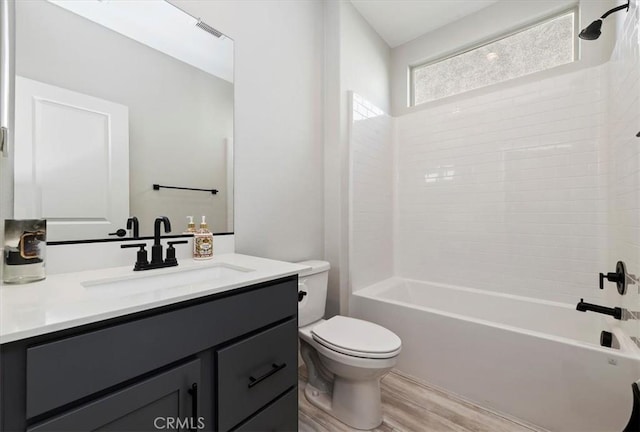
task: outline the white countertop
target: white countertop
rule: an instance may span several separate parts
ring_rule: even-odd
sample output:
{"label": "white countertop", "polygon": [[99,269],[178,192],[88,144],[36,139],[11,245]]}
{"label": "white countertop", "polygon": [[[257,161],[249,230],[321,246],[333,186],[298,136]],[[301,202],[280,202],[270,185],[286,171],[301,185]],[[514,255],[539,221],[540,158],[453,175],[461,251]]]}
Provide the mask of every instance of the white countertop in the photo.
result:
{"label": "white countertop", "polygon": [[[181,259],[178,267],[173,267],[136,272],[129,266],[54,275],[42,281],[20,285],[0,285],[0,344],[40,335],[180,302],[226,291],[295,274],[309,267],[296,264],[237,254],[224,254],[205,261],[197,261],[190,259]],[[221,264],[251,271],[238,272],[205,282],[135,291],[121,288],[116,289],[105,286],[89,286],[91,281],[127,280],[164,275],[216,266]]]}

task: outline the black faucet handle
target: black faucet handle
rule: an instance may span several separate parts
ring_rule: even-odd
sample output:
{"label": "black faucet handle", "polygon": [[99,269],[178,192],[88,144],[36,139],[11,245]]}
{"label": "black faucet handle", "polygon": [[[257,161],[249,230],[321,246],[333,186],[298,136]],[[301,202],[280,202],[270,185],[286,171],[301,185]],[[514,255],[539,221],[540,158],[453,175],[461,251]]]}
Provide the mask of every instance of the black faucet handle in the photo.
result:
{"label": "black faucet handle", "polygon": [[124,248],[133,248],[138,247],[142,249],[146,248],[148,244],[144,243],[137,243],[135,244],[123,244],[119,247]]}
{"label": "black faucet handle", "polygon": [[603,273],[599,273],[599,289],[603,290],[604,288],[604,279],[607,278],[608,275],[606,275]]}
{"label": "black faucet handle", "polygon": [[626,266],[623,261],[618,261],[616,265],[616,272],[614,273],[609,272],[605,274],[603,273],[599,273],[599,288],[604,290],[604,279],[606,279],[610,282],[614,282],[616,283],[619,294],[624,295],[626,291],[627,274],[626,270]]}
{"label": "black faucet handle", "polygon": [[147,244],[145,243],[138,243],[134,244],[124,244],[119,247],[124,248],[136,248],[136,247],[140,248],[137,253],[137,257],[136,262],[134,266],[134,271],[138,271],[143,270],[149,265],[146,248]]}
{"label": "black faucet handle", "polygon": [[169,246],[167,249],[166,253],[166,257],[165,264],[170,265],[178,265],[177,260],[175,256],[175,250],[174,245],[177,244],[185,244],[189,242],[186,240],[182,240],[180,241],[171,241],[167,242]]}

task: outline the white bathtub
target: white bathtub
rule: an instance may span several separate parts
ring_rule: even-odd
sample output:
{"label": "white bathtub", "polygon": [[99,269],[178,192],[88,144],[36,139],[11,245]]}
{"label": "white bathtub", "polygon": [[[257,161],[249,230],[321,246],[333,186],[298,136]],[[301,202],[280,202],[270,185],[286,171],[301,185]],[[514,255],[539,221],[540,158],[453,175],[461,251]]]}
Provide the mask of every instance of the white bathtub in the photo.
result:
{"label": "white bathtub", "polygon": [[[626,425],[632,409],[632,383],[640,378],[640,351],[611,318],[591,312],[583,313],[575,310],[575,305],[563,304],[446,285],[393,278],[355,292],[350,302],[353,316],[381,324],[401,336],[403,347],[396,369],[430,384],[500,413],[552,431],[583,432],[620,432]],[[601,330],[613,332],[620,349],[600,347],[599,340]]]}

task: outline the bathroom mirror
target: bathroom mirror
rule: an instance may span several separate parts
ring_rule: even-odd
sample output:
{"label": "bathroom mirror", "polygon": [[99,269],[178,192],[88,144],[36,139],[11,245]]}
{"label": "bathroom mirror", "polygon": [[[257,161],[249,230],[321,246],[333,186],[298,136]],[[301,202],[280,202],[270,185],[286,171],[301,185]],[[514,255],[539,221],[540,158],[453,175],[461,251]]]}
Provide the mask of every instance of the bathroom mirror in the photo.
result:
{"label": "bathroom mirror", "polygon": [[116,238],[117,229],[125,229],[128,217],[136,215],[140,224],[140,236],[153,235],[153,220],[160,215],[168,216],[172,223],[172,234],[180,234],[186,228],[187,216],[193,216],[197,225],[205,215],[213,233],[233,233],[233,41],[210,26],[163,0],[106,1],[102,0],[37,0],[16,2],[15,39],[15,90],[14,218],[47,218],[48,241],[59,241]]}

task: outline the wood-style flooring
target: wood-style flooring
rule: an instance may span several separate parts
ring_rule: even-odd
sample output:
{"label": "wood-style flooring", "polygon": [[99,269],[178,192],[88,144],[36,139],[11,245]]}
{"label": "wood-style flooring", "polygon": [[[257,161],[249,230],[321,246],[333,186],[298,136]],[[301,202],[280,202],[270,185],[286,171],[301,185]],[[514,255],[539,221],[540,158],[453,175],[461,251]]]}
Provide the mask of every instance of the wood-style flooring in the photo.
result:
{"label": "wood-style flooring", "polygon": [[[416,432],[530,432],[535,430],[495,414],[477,406],[453,397],[443,392],[426,386],[394,372],[390,372],[382,380],[381,386],[384,422],[374,431],[383,432],[399,431]],[[349,427],[309,403],[304,394],[306,371],[303,365],[299,370],[299,417],[298,424],[300,432],[349,432],[358,430]]]}

